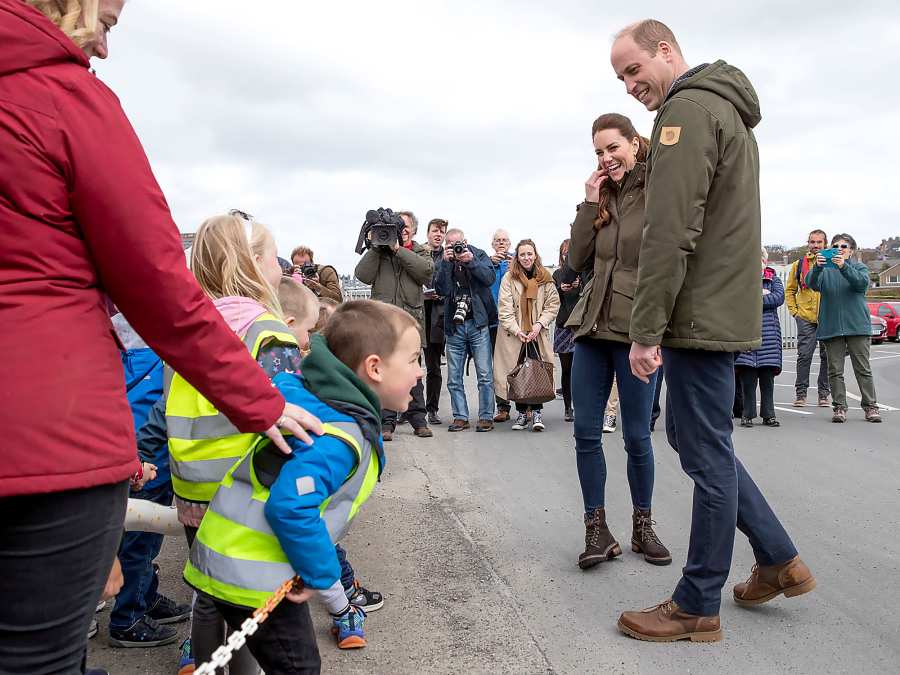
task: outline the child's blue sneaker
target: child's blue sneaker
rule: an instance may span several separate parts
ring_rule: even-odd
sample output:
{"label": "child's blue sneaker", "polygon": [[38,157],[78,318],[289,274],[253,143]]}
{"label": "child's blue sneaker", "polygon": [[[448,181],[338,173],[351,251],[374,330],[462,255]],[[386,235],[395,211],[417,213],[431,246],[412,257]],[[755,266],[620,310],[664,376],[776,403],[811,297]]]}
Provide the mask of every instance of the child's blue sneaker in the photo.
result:
{"label": "child's blue sneaker", "polygon": [[192,639],[188,638],[181,643],[180,652],[180,657],[178,675],[189,675],[195,672],[195,661],[192,653],[191,640]]}
{"label": "child's blue sneaker", "polygon": [[336,638],[339,649],[356,649],[365,647],[367,643],[365,637],[364,626],[366,615],[364,610],[352,605],[345,613],[339,616],[332,615],[333,624],[332,633]]}

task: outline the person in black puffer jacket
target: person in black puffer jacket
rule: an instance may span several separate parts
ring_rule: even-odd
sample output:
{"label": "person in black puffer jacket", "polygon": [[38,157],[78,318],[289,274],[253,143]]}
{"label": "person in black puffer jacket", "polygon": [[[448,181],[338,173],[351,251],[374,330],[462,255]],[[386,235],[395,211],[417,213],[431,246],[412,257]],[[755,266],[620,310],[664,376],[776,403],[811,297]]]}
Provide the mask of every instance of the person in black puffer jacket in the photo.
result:
{"label": "person in black puffer jacket", "polygon": [[752,427],[757,413],[756,406],[756,391],[758,382],[761,395],[760,412],[764,425],[774,427],[781,426],[775,416],[774,401],[774,379],[782,371],[782,339],[777,310],[785,301],[784,288],[774,269],[768,266],[768,253],[763,247],[761,260],[762,268],[762,345],[756,350],[740,352],[735,362],[736,373],[740,382],[743,401],[741,427]]}

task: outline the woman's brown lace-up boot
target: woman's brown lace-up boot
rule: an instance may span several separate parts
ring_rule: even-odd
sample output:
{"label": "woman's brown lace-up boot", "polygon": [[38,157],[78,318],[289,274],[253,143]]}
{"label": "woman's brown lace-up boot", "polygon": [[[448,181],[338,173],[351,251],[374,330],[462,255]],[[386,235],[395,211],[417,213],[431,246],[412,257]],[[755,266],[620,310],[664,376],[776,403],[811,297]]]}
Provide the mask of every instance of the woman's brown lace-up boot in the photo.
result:
{"label": "woman's brown lace-up boot", "polygon": [[604,508],[598,508],[593,512],[585,515],[585,550],[579,557],[578,564],[581,569],[588,569],[601,562],[609,560],[622,554],[621,548],[607,527]]}
{"label": "woman's brown lace-up boot", "polygon": [[651,517],[651,511],[635,509],[633,515],[632,551],[636,553],[643,553],[645,561],[655,565],[669,565],[672,561],[671,554],[659,539],[653,529],[654,522]]}

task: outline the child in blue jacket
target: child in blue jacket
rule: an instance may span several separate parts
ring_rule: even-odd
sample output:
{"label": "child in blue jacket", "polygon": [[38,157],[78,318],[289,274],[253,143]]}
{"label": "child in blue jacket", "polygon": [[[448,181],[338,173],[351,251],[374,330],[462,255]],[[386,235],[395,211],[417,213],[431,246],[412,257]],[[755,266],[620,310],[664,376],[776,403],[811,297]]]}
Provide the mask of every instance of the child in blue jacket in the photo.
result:
{"label": "child in blue jacket", "polygon": [[341,582],[341,567],[334,547],[372,490],[385,462],[380,434],[380,410],[385,407],[403,412],[410,402],[410,391],[422,373],[419,363],[421,345],[417,321],[400,308],[374,301],[353,301],[339,306],[321,335],[313,336],[311,353],[302,361],[302,377],[282,373],[272,380],[288,401],[301,405],[323,422],[326,431],[309,446],[291,437],[292,455],[285,456],[262,437],[223,479],[198,532],[185,571],[185,580],[199,592],[210,597],[231,627],[236,630],[292,576],[300,581],[247,642],[249,649],[268,675],[318,671],[320,663],[312,624],[306,601],[316,593],[333,616],[333,632],[343,646],[364,646],[364,611],[350,604]]}

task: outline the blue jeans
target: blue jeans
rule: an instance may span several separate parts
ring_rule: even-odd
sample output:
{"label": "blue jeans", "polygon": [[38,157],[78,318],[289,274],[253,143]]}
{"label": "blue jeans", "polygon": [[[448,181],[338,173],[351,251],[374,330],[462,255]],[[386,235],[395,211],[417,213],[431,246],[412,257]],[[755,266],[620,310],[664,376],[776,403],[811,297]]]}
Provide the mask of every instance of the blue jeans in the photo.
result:
{"label": "blue jeans", "polygon": [[732,353],[663,348],[667,389],[666,427],[669,443],[678,453],[682,468],[694,482],[692,520],[687,562],[672,598],[687,613],[702,615],[718,615],[721,599],[721,590],[728,577],[732,560],[735,526],[748,537],[757,562],[764,566],[784,563],[797,555],[796,548],[753,480],[735,455],[732,440],[732,407],[735,389]]}
{"label": "blue jeans", "polygon": [[470,420],[464,384],[464,371],[467,354],[472,355],[476,371],[479,397],[479,420],[492,420],[494,413],[494,393],[491,345],[488,327],[477,328],[473,319],[468,319],[461,325],[456,325],[452,331],[446,334],[446,353],[448,365],[448,389],[451,399],[452,415],[454,419]]}
{"label": "blue jeans", "polygon": [[603,435],[603,419],[614,376],[618,383],[620,419],[623,431],[625,449],[627,453],[627,476],[634,508],[650,510],[654,479],[654,460],[650,432],[651,412],[656,384],[655,373],[648,384],[641,382],[631,372],[629,361],[630,344],[601,340],[581,340],[576,342],[572,371],[572,392],[575,415],[574,429],[578,472],[586,515],[604,506],[607,471],[602,445]]}
{"label": "blue jeans", "polygon": [[[115,604],[110,616],[110,629],[125,630],[132,626],[153,608],[158,598],[158,578],[152,564],[159,553],[163,542],[163,535],[149,532],[126,532],[123,537],[119,549],[118,557],[121,564],[124,581],[123,585],[115,600]],[[167,506],[171,505],[173,498],[172,486],[170,482],[152,488],[130,493],[130,498],[143,499]]]}

